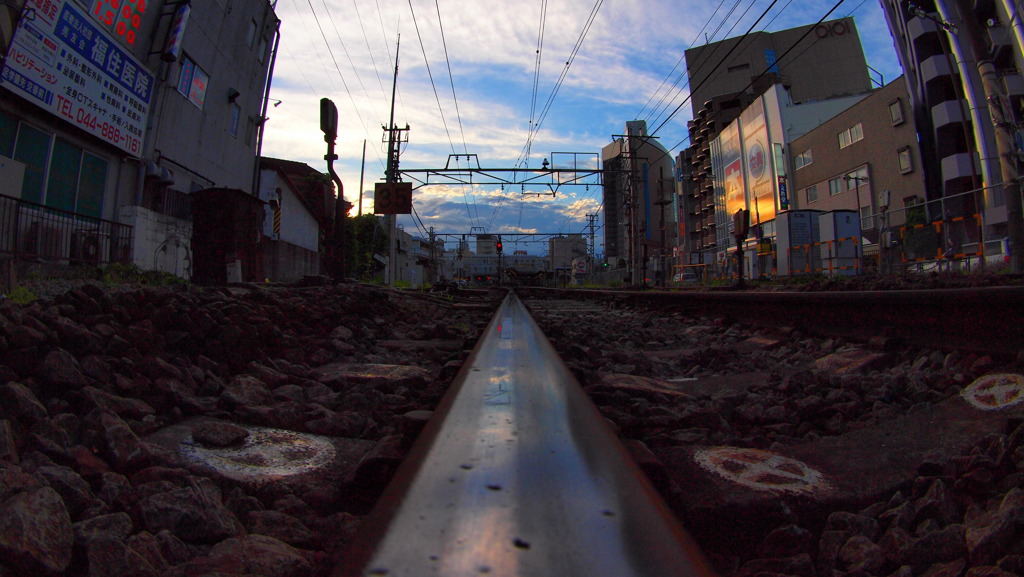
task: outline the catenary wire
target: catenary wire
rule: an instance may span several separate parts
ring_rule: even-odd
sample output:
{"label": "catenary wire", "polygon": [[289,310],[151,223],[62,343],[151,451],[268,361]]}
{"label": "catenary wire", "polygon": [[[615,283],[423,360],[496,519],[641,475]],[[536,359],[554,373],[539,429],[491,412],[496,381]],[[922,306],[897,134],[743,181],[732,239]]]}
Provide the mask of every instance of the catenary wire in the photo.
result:
{"label": "catenary wire", "polygon": [[425,65],[431,85],[440,114],[440,118],[445,129],[446,133],[453,155],[456,151],[445,117],[438,93],[436,84],[433,78],[429,63],[429,59],[426,52],[422,36],[411,0],[409,0],[409,7],[423,56]]}

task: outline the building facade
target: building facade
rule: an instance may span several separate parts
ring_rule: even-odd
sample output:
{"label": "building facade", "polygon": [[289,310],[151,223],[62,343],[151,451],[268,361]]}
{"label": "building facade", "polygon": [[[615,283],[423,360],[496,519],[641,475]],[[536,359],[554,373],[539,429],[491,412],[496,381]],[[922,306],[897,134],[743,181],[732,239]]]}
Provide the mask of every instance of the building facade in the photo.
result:
{"label": "building facade", "polygon": [[[1010,148],[1020,151],[1019,131],[1024,103],[1024,83],[1022,50],[1024,34],[1021,29],[1021,6],[1007,0],[984,0],[976,3],[950,0],[925,0],[913,3],[884,0],[882,6],[892,34],[897,54],[905,74],[911,114],[920,129],[922,155],[936,159],[923,165],[927,185],[927,221],[941,221],[955,215],[979,215],[988,245],[986,253],[999,252],[999,240],[1010,234],[1011,218],[1019,228],[1019,190],[1016,186],[1015,218],[1007,209],[1011,201],[1003,187],[1005,170],[1001,165],[993,116],[1001,117],[1010,133]],[[980,72],[986,70],[990,82],[987,87]]]}
{"label": "building facade", "polygon": [[96,235],[97,262],[125,261],[191,278],[191,194],[206,189],[232,189],[257,194],[257,159],[265,116],[268,78],[280,24],[269,1],[224,0],[190,3],[164,1],[119,3],[108,0],[26,0],[20,10],[4,6],[0,29],[15,31],[1,37],[4,58],[0,82],[0,156],[21,174],[17,181],[7,181],[1,193],[17,201],[17,209],[6,217],[16,220],[15,251],[45,238],[46,255],[58,261],[73,259],[76,239],[85,233]]}
{"label": "building facade", "polygon": [[627,268],[632,282],[642,282],[648,273],[663,272],[665,257],[670,256],[676,243],[676,214],[673,181],[673,160],[669,152],[647,132],[646,121],[638,120],[626,122],[626,133],[602,149],[602,162],[605,173],[603,187],[604,233],[606,262],[613,268]]}
{"label": "building facade", "polygon": [[[732,214],[739,208],[749,209],[758,223],[770,221],[770,215],[789,209],[785,145],[860,99],[871,90],[871,82],[853,17],[771,33],[761,32],[686,50],[693,119],[688,124],[691,145],[680,153],[676,185],[679,239],[676,265],[711,264],[721,261],[734,245],[732,238]],[[729,160],[720,154],[716,173],[713,146],[723,146]],[[734,189],[732,200],[726,200],[722,192],[728,184]],[[745,136],[737,124],[742,114],[747,114]],[[761,192],[750,195],[749,185],[755,185]]]}
{"label": "building facade", "polygon": [[758,32],[692,48],[685,51],[688,81],[691,88],[691,105],[694,119],[706,103],[716,97],[744,92],[758,95],[773,84],[780,83],[788,88],[795,103],[859,94],[871,88],[871,81],[854,19],[850,17],[774,32]]}
{"label": "building facade", "polygon": [[882,235],[904,227],[914,207],[922,204],[927,194],[924,165],[904,79],[898,78],[789,144],[792,168],[790,200],[792,208],[825,212],[848,209],[858,213],[863,252],[861,257],[871,262],[877,259],[882,245],[892,248],[899,234],[892,234],[882,243]]}
{"label": "building facade", "polygon": [[308,275],[318,275],[322,273],[320,256],[324,251],[323,242],[328,223],[328,206],[333,203],[333,189],[327,176],[304,163],[260,157],[259,199],[263,202],[264,215],[262,231],[265,275],[267,279],[277,282],[292,282]]}

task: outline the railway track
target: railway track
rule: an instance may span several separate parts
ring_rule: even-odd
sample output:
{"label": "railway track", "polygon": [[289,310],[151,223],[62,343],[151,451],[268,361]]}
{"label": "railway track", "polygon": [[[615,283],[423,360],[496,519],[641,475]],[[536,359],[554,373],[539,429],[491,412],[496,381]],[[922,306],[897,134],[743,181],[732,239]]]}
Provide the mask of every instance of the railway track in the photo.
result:
{"label": "railway track", "polygon": [[504,301],[431,422],[424,430],[366,523],[363,534],[338,575],[424,576],[429,575],[575,576],[712,575],[709,566],[573,378],[517,297],[512,293]]}
{"label": "railway track", "polygon": [[[594,370],[578,357],[567,367],[515,294],[505,300],[436,413],[374,509],[335,575],[680,575],[747,574],[791,563],[764,549],[780,529],[786,535],[810,529],[831,538],[863,509],[890,520],[904,490],[927,511],[935,485],[982,473],[947,464],[988,449],[1000,470],[984,472],[1000,479],[1023,434],[1013,431],[1024,415],[1015,401],[993,412],[977,411],[952,391],[969,383],[915,382],[908,366],[929,370],[915,355],[946,366],[965,355],[1002,355],[1019,349],[1019,328],[1004,319],[975,319],[975,329],[960,325],[960,336],[951,340],[949,330],[928,330],[936,310],[952,298],[979,297],[982,293],[814,296],[800,307],[793,299],[730,294],[705,300],[680,295],[595,293],[583,299],[553,291],[524,291],[552,330],[579,323],[579,333],[558,335],[558,346],[589,357],[615,357]],[[786,325],[814,335],[883,336],[890,353],[861,351],[875,364],[858,366],[840,338],[838,352],[822,349],[802,355],[789,354],[754,329],[684,323],[675,330],[690,335],[728,333],[729,346],[713,345],[722,354],[751,358],[760,378],[749,373],[705,379],[620,375],[607,381],[597,375],[623,366],[625,352],[587,341],[587,319],[664,308],[669,318],[646,318],[643,326],[701,315],[731,317],[753,306],[779,309],[746,314],[745,320],[786,319]],[[621,349],[636,346],[635,354],[663,360],[689,352],[642,349],[667,345],[648,334],[623,338],[637,327],[613,320],[603,325]],[[966,323],[971,314],[1007,312],[1020,303],[1021,291],[985,291],[988,307],[967,303],[951,322]],[[837,551],[820,551],[824,538],[801,552],[818,571],[849,570]],[[880,394],[858,383],[881,358],[895,373],[871,377]],[[912,331],[866,331],[898,315]],[[951,560],[921,544],[913,564]],[[969,340],[980,328],[1000,332],[1004,339]],[[586,394],[572,374],[587,374]],[[1002,435],[1001,447],[977,448]],[[807,347],[809,337],[798,337],[793,351]],[[1002,499],[993,485],[987,504]],[[916,387],[887,390],[909,379]],[[815,367],[814,383],[800,363]],[[883,532],[855,537],[881,541]],[[756,362],[784,359],[771,369]],[[843,322],[857,311],[867,320]],[[631,437],[628,452],[616,437]],[[698,527],[680,528],[680,517]],[[697,365],[708,356],[685,357]],[[894,560],[878,561],[887,572]],[[836,355],[839,364],[820,363]],[[862,400],[850,391],[863,388]]]}
{"label": "railway track", "polygon": [[730,318],[739,321],[777,328],[787,327],[822,336],[836,336],[866,341],[872,338],[885,338],[892,344],[904,343],[920,346],[973,351],[981,353],[1014,356],[1024,352],[1024,323],[1020,322],[1020,312],[1024,306],[1024,286],[921,290],[805,292],[671,292],[653,291],[627,292],[528,288],[518,290],[524,298],[590,299],[610,302],[617,305]]}

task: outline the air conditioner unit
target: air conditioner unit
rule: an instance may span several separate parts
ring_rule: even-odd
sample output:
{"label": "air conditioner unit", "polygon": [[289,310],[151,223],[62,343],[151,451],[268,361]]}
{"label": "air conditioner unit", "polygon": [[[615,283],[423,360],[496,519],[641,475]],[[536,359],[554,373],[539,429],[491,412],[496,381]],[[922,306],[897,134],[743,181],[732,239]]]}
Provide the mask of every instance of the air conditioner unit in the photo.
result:
{"label": "air conditioner unit", "polygon": [[106,252],[104,250],[105,238],[100,235],[97,231],[75,231],[72,236],[70,259],[73,263],[89,264],[94,265],[105,261]]}

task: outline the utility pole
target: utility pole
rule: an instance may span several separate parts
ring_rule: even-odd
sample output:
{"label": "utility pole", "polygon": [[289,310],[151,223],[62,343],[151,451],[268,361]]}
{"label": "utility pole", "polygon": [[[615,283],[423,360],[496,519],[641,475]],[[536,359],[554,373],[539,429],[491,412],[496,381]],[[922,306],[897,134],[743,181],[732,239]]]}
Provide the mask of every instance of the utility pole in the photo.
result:
{"label": "utility pole", "polygon": [[[396,51],[395,67],[389,125],[384,128],[387,137],[388,149],[387,165],[385,179],[386,184],[393,190],[393,185],[399,181],[399,144],[407,141],[409,135],[402,136],[410,130],[408,124],[403,130],[394,125],[395,98],[397,86],[398,66],[400,42],[400,37]],[[389,240],[389,253],[387,271],[385,282],[386,286],[394,286],[395,272],[397,262],[397,216],[389,213],[386,217]]]}
{"label": "utility pole", "polygon": [[658,200],[654,203],[660,207],[660,228],[659,251],[659,269],[662,275],[658,286],[665,286],[667,274],[666,265],[666,258],[665,254],[666,250],[666,231],[665,206],[673,201],[664,199],[664,188],[663,165],[659,169],[659,193]]}
{"label": "utility pole", "polygon": [[592,280],[594,276],[594,269],[596,265],[596,254],[595,231],[595,227],[596,221],[599,215],[595,214],[587,214],[586,217],[588,221],[589,235],[589,252],[588,275]]}
{"label": "utility pole", "polygon": [[637,242],[638,238],[637,229],[637,189],[639,179],[633,143],[631,135],[627,133],[623,138],[624,149],[622,153],[629,167],[626,186],[624,203],[627,217],[627,238],[628,244],[627,249],[629,286],[636,286],[637,282],[636,277],[638,270],[637,261]]}
{"label": "utility pole", "polygon": [[[1010,249],[1009,261],[1011,274],[1021,274],[1024,270],[1024,217],[1018,167],[1019,158],[1015,146],[1016,127],[1011,109],[1008,105],[1008,100],[1001,86],[1000,79],[993,62],[989,57],[988,50],[982,38],[983,30],[976,18],[973,9],[966,0],[955,0],[958,13],[967,33],[987,100],[992,121],[995,128],[996,143],[1000,161],[1001,175],[1006,196],[1007,220]],[[980,242],[984,243],[983,235]]]}
{"label": "utility pole", "polygon": [[363,145],[361,169],[358,202],[358,210],[357,215],[362,216],[362,206],[364,187],[365,164],[366,150],[366,139],[364,139]]}
{"label": "utility pole", "polygon": [[435,235],[434,228],[432,225],[429,229],[429,271],[431,272],[429,282],[433,285],[437,279],[437,275],[435,269]]}

